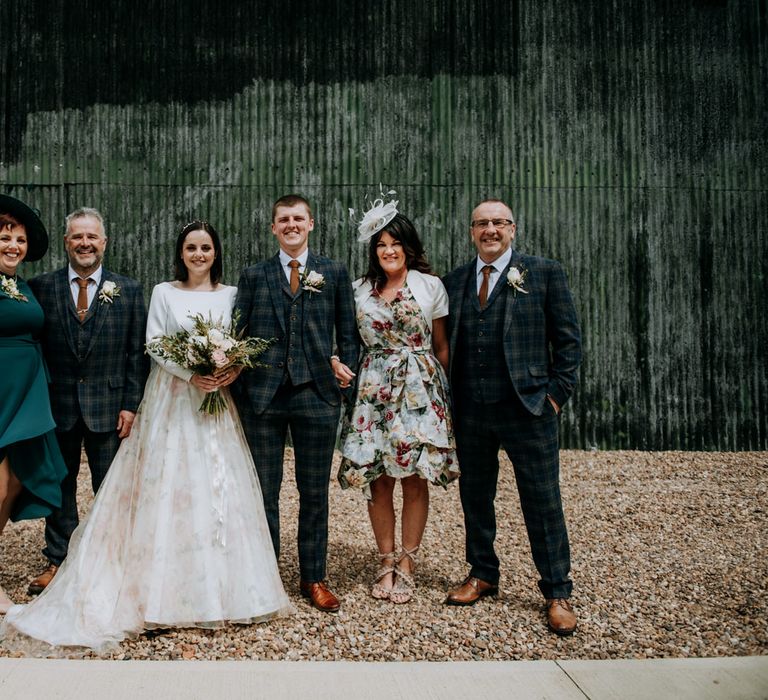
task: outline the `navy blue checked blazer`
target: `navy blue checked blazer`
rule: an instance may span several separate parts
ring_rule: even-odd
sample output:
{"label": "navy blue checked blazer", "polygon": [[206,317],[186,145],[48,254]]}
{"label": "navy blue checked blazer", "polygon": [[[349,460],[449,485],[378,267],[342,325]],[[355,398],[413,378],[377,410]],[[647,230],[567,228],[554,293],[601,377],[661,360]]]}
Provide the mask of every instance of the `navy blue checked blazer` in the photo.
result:
{"label": "navy blue checked blazer", "polygon": [[120,291],[111,304],[98,299],[100,284],[83,323],[90,335],[88,345],[78,358],[77,337],[80,326],[68,279],[68,267],[30,279],[29,285],[43,309],[45,316],[42,345],[51,378],[50,392],[53,416],[60,431],[70,430],[81,414],[87,427],[94,432],[115,431],[120,410],[136,412],[142,397],[149,364],[144,352],[146,313],[142,290],[138,282],[102,268],[101,284],[109,280],[114,282]]}
{"label": "navy blue checked blazer", "polygon": [[[338,354],[341,361],[356,372],[359,344],[352,287],[347,269],[342,263],[314,254],[310,249],[304,271],[323,274],[325,284],[319,292],[299,291],[303,296],[303,326],[301,330],[303,345],[311,375],[320,394],[330,405],[339,405],[341,398],[341,392],[332,370],[330,360],[332,354]],[[245,269],[240,277],[235,307],[240,316],[239,325],[246,335],[276,340],[258,361],[269,366],[245,371],[238,382],[240,397],[244,393],[257,416],[265,410],[275,395],[284,377],[287,349],[284,283],[286,279],[278,254],[270,259]]]}
{"label": "navy blue checked blazer", "polygon": [[[577,381],[577,372],[581,357],[580,331],[573,301],[563,267],[556,261],[534,256],[523,255],[513,250],[509,266],[503,272],[490,294],[495,303],[505,303],[505,313],[503,340],[504,355],[510,379],[518,396],[531,414],[542,415],[548,393],[561,408],[570,397]],[[443,279],[449,298],[448,330],[450,342],[450,378],[455,386],[455,373],[463,371],[454,364],[463,301],[467,286],[471,285],[471,294],[476,294],[476,257],[471,262],[449,273]],[[529,293],[516,292],[507,282],[507,273],[511,266],[526,272],[523,289]]]}

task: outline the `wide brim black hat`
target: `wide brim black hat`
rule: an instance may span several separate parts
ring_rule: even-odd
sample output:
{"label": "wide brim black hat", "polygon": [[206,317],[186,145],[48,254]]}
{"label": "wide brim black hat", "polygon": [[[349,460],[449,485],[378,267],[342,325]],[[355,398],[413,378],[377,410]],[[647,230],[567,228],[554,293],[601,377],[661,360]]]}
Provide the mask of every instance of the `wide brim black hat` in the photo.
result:
{"label": "wide brim black hat", "polygon": [[0,212],[9,214],[19,221],[25,228],[28,245],[27,253],[24,259],[30,262],[40,260],[46,253],[49,243],[48,234],[46,229],[35,210],[10,195],[0,194]]}

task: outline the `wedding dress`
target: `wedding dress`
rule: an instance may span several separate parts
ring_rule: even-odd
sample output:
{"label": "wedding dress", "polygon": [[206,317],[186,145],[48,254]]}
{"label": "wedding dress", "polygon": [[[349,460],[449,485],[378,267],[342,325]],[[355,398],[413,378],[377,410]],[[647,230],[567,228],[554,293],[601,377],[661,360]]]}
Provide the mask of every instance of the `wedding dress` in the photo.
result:
{"label": "wedding dress", "polygon": [[[265,516],[259,483],[234,405],[225,389],[229,410],[215,417],[197,411],[205,395],[187,381],[191,373],[183,368],[155,359],[130,437],[124,440],[87,516],[73,535],[67,557],[51,584],[31,604],[12,607],[0,629],[4,646],[38,655],[64,655],[81,646],[103,652],[125,638],[137,637],[144,629],[178,627],[219,627],[229,622],[252,623],[292,611],[282,586]],[[191,327],[190,314],[199,313],[229,322],[237,288],[224,286],[213,292],[188,291],[163,282],[153,290],[147,330],[147,339]]]}

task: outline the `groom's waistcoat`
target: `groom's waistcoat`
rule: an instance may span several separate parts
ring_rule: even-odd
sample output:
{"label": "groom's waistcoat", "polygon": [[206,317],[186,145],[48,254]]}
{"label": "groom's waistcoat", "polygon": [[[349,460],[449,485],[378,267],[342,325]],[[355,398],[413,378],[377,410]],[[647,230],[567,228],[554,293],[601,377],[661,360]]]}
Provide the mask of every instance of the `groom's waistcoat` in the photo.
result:
{"label": "groom's waistcoat", "polygon": [[284,289],[286,341],[286,357],[285,361],[286,375],[293,385],[305,384],[313,379],[306,356],[303,340],[304,316],[304,300],[308,294],[301,291],[294,297],[288,292],[287,285]]}
{"label": "groom's waistcoat", "polygon": [[471,280],[466,287],[463,299],[456,352],[455,366],[463,368],[458,384],[459,393],[469,397],[476,402],[492,403],[507,399],[516,394],[510,379],[504,353],[503,336],[505,309],[504,288],[496,295],[490,295],[490,302],[482,312]]}

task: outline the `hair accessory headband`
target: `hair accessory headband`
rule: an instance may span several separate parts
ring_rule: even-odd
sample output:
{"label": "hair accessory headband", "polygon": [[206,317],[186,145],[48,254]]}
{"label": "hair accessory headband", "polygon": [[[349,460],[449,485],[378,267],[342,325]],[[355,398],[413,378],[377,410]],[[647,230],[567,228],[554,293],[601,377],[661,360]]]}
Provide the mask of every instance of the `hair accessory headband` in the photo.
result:
{"label": "hair accessory headband", "polygon": [[351,208],[349,210],[350,217],[357,225],[359,234],[358,239],[359,242],[365,242],[389,224],[398,213],[397,206],[399,202],[391,199],[385,203],[384,199],[390,195],[396,195],[396,190],[390,190],[385,193],[380,183],[380,197],[373,201],[370,208],[364,212],[360,223],[355,220],[355,210]]}

